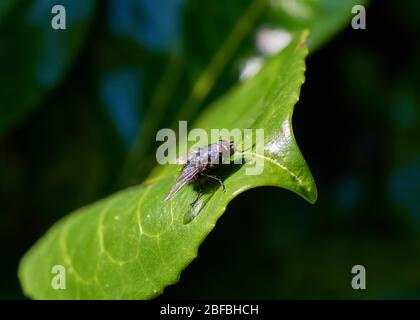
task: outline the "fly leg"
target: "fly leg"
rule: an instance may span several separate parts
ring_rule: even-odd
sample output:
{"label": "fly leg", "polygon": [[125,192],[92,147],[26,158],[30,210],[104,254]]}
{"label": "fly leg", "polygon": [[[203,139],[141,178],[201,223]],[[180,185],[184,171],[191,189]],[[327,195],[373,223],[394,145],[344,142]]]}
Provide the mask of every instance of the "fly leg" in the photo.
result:
{"label": "fly leg", "polygon": [[223,192],[226,192],[226,189],[224,184],[222,180],[219,178],[215,176],[211,175],[208,175],[203,173],[200,175],[202,175],[215,180],[218,181],[218,182],[221,186],[223,190]]}

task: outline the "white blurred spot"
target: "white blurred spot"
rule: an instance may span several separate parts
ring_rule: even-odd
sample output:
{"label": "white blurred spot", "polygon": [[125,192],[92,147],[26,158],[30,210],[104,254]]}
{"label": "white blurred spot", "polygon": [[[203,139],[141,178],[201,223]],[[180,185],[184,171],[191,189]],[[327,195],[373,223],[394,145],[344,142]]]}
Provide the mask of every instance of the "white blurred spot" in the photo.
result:
{"label": "white blurred spot", "polygon": [[257,32],[256,39],[256,47],[259,52],[259,55],[248,59],[240,66],[240,71],[239,80],[243,81],[252,77],[258,73],[261,68],[264,61],[265,57],[273,55],[277,53],[284,48],[290,43],[292,38],[291,34],[287,31],[282,29],[278,29],[263,27]]}
{"label": "white blurred spot", "polygon": [[259,51],[264,55],[272,55],[276,53],[287,46],[290,42],[292,38],[290,33],[288,31],[280,29],[262,28],[257,33],[256,41],[256,45]]}
{"label": "white blurred spot", "polygon": [[263,58],[261,57],[254,57],[245,61],[242,65],[240,69],[240,73],[239,78],[242,81],[248,79],[258,73],[258,72],[261,68],[263,60]]}

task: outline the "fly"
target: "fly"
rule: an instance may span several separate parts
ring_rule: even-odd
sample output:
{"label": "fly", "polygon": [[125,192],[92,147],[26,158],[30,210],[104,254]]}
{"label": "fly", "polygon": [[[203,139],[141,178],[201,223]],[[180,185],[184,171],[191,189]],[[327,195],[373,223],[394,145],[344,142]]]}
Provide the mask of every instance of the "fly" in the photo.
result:
{"label": "fly", "polygon": [[174,185],[166,196],[162,201],[167,201],[173,197],[181,188],[188,184],[197,182],[199,189],[199,193],[195,201],[191,204],[193,207],[200,197],[201,195],[201,191],[200,178],[205,177],[218,181],[225,192],[225,186],[222,180],[216,176],[210,174],[217,169],[221,164],[228,163],[230,158],[237,150],[233,143],[224,140],[220,140],[217,142],[195,150],[185,163],[181,172]]}

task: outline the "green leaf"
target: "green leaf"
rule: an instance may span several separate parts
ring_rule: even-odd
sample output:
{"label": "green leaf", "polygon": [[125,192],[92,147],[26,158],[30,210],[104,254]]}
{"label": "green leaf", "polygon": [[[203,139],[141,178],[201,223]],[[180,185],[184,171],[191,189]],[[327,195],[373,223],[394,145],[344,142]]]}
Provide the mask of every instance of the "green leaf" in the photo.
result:
{"label": "green leaf", "polygon": [[51,0],[45,1],[33,0],[31,1],[10,1],[0,5],[0,36],[5,45],[0,46],[0,100],[0,135],[4,134],[9,129],[21,121],[39,106],[48,93],[57,86],[64,76],[66,70],[81,48],[85,38],[86,31],[90,23],[95,6],[95,0],[79,1],[64,0],[59,3],[66,8],[66,30],[54,30],[51,26],[52,16],[51,9],[57,2]]}
{"label": "green leaf", "polygon": [[272,4],[274,8],[272,21],[280,27],[292,32],[306,29],[310,29],[310,35],[308,39],[308,46],[311,52],[318,48],[329,39],[333,37],[338,31],[344,28],[352,16],[352,8],[356,5],[366,5],[368,0],[277,0],[273,0]]}
{"label": "green leaf", "polygon": [[[126,189],[71,214],[57,223],[22,259],[19,269],[19,277],[26,296],[38,299],[145,299],[157,296],[167,286],[177,282],[181,272],[197,255],[198,248],[225,210],[227,205],[234,197],[248,189],[268,185],[286,188],[300,195],[311,203],[315,202],[317,195],[315,183],[294,139],[291,126],[293,108],[298,98],[304,78],[306,49],[306,32],[296,35],[290,46],[266,62],[262,70],[253,78],[235,87],[226,95],[211,105],[199,119],[194,127],[213,128],[265,128],[264,172],[257,176],[244,175],[248,163],[224,173],[225,193],[216,185],[210,186],[194,212],[190,205],[197,193],[192,186],[185,187],[168,202],[161,201],[174,183],[179,166],[164,166],[156,169],[153,178],[142,185]],[[50,271],[54,265],[66,266],[66,290],[54,290],[50,284],[54,276]]]}

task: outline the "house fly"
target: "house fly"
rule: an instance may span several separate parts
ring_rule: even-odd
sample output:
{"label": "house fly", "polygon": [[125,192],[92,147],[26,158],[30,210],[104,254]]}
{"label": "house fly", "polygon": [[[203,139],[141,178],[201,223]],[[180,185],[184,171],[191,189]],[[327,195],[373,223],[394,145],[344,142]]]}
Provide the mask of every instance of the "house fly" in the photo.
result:
{"label": "house fly", "polygon": [[229,163],[229,159],[237,150],[232,142],[229,142],[224,140],[220,140],[217,142],[194,150],[184,165],[182,170],[173,187],[163,200],[166,201],[170,199],[184,186],[196,182],[199,188],[199,193],[195,201],[191,204],[193,207],[200,197],[201,195],[201,187],[199,179],[205,177],[213,179],[217,181],[225,192],[225,187],[223,181],[219,178],[211,174],[214,171],[222,164]]}

